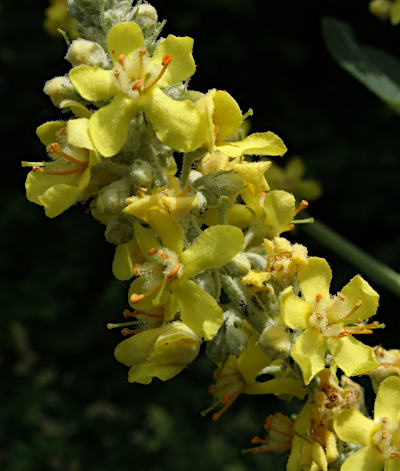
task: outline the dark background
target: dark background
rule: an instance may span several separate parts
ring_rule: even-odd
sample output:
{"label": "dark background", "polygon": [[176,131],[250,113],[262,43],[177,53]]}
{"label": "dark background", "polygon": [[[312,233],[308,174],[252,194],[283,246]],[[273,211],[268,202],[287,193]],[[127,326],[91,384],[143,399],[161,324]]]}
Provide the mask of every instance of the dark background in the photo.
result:
{"label": "dark background", "polygon": [[[34,132],[38,125],[61,116],[42,92],[45,80],[68,72],[65,43],[49,36],[42,28],[46,0],[2,0],[0,7],[1,177],[1,208],[0,369],[0,468],[4,471],[55,470],[78,471],[120,471],[139,469],[152,471],[202,469],[230,471],[263,470],[270,464],[284,463],[286,456],[241,456],[240,450],[249,446],[252,435],[261,434],[265,415],[273,410],[296,411],[299,403],[286,404],[271,397],[243,397],[216,423],[198,414],[211,403],[207,391],[213,367],[205,358],[199,358],[177,378],[165,384],[157,380],[149,387],[127,383],[127,369],[113,359],[113,350],[121,334],[105,330],[106,322],[119,320],[126,303],[128,284],[114,280],[111,273],[113,247],[103,239],[104,228],[78,205],[56,219],[45,219],[43,209],[26,201],[24,194],[25,169],[20,169],[20,160],[43,160],[44,150]],[[235,97],[244,111],[253,107],[252,131],[274,131],[287,143],[288,155],[301,155],[307,164],[307,176],[318,179],[324,187],[323,198],[311,205],[309,212],[374,256],[398,271],[400,258],[398,178],[400,174],[399,139],[400,118],[331,60],[320,33],[320,19],[327,14],[351,23],[362,42],[396,53],[400,30],[368,14],[367,1],[346,0],[272,1],[195,0],[162,2],[154,1],[160,17],[169,19],[163,34],[189,35],[195,39],[194,55],[198,67],[190,88],[206,91],[210,88],[226,89]],[[398,298],[377,284],[378,280],[369,280],[382,295],[378,318],[390,326],[367,340],[372,344],[384,341],[387,348],[398,347],[399,319]],[[311,254],[326,257],[334,270],[334,292],[358,271],[335,255],[301,234],[290,235],[306,244]]]}

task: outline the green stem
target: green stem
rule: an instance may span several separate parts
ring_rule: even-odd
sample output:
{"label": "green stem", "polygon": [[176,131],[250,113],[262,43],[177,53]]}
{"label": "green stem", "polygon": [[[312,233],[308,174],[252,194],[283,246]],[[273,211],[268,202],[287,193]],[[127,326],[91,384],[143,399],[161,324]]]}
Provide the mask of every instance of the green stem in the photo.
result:
{"label": "green stem", "polygon": [[400,297],[400,274],[396,272],[360,249],[352,243],[348,241],[324,224],[320,222],[315,222],[312,224],[301,226],[301,230],[305,232],[325,246],[330,249],[355,266],[363,273],[372,279],[378,284],[390,290]]}

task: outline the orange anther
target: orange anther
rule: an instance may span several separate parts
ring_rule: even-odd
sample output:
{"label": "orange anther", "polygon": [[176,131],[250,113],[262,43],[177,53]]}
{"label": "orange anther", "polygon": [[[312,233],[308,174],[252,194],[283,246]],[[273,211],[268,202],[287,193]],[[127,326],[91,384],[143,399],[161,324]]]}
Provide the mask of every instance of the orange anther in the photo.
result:
{"label": "orange anther", "polygon": [[251,441],[252,444],[264,444],[268,443],[268,441],[257,436],[256,436],[252,438]]}
{"label": "orange anther", "polygon": [[126,57],[125,54],[120,54],[118,58],[118,61],[120,65],[123,65],[125,58]]}
{"label": "orange anther", "polygon": [[61,128],[56,134],[59,136],[66,136],[67,134],[67,133],[65,128]]}
{"label": "orange anther", "polygon": [[266,192],[263,191],[260,193],[261,197],[265,197],[266,196]]}
{"label": "orange anther", "polygon": [[214,386],[215,385],[211,384],[208,389],[209,394],[212,395],[214,394]]}
{"label": "orange anther", "polygon": [[138,89],[142,86],[144,85],[144,81],[142,80],[138,80],[133,84],[132,89],[132,90],[136,90],[140,91]]}
{"label": "orange anther", "polygon": [[33,171],[46,174],[53,175],[65,175],[77,173],[82,172],[87,168],[84,167],[67,170],[57,171],[48,170],[42,167],[35,166],[31,168]]}
{"label": "orange anther", "polygon": [[142,294],[137,294],[135,293],[131,295],[130,300],[131,303],[134,304],[138,303],[143,300],[145,296]]}
{"label": "orange anther", "polygon": [[148,255],[152,256],[153,255],[157,252],[157,248],[154,247],[150,249],[149,248]]}
{"label": "orange anther", "polygon": [[167,278],[170,279],[174,277],[175,277],[179,270],[180,266],[179,262],[178,264],[175,265],[169,273],[168,272]]}
{"label": "orange anther", "polygon": [[164,55],[162,59],[162,64],[163,66],[167,66],[172,60],[172,53],[167,53],[169,54]]}
{"label": "orange anther", "polygon": [[113,54],[115,54],[116,51],[114,49],[110,52]]}
{"label": "orange anther", "polygon": [[113,72],[115,77],[118,78],[119,78],[120,74],[118,70],[116,69],[114,69]]}
{"label": "orange anther", "polygon": [[125,336],[125,335],[136,334],[144,331],[140,329],[134,329],[124,328],[121,330],[121,334]]}
{"label": "orange anther", "polygon": [[297,209],[295,211],[295,215],[296,215],[303,210],[307,208],[309,204],[308,201],[304,200],[302,200],[299,205]]}
{"label": "orange anther", "polygon": [[140,55],[138,56],[144,57],[142,56],[146,55],[147,52],[145,48],[144,47],[140,47],[137,51],[137,53]]}
{"label": "orange anther", "polygon": [[128,309],[125,309],[123,312],[123,316],[124,318],[131,317],[136,317],[134,312],[132,312]]}
{"label": "orange anther", "polygon": [[323,297],[322,294],[317,294],[316,297],[317,302],[319,302],[322,298]]}
{"label": "orange anther", "polygon": [[213,379],[214,381],[218,378],[219,372],[220,371],[218,367],[217,370],[216,368],[213,372]]}
{"label": "orange anther", "polygon": [[168,255],[164,253],[165,252],[161,249],[159,249],[157,253],[159,256],[165,259],[168,258]]}
{"label": "orange anther", "polygon": [[133,273],[135,277],[141,276],[140,275],[140,270],[139,272],[140,265],[137,263],[134,264]]}

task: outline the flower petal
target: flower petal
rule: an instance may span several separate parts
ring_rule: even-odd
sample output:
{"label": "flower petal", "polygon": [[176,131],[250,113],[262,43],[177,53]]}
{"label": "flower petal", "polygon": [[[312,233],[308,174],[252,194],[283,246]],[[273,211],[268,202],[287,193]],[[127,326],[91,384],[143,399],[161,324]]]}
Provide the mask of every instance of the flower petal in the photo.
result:
{"label": "flower petal", "polygon": [[252,384],[255,380],[259,373],[264,367],[268,366],[271,362],[270,358],[263,351],[258,344],[258,335],[253,335],[248,341],[247,346],[237,359],[236,366],[239,372],[247,384]]}
{"label": "flower petal", "polygon": [[376,419],[382,417],[388,417],[391,422],[398,422],[400,413],[400,377],[392,376],[384,380],[380,385],[375,401],[374,418]]}
{"label": "flower petal", "polygon": [[185,268],[184,277],[189,278],[206,269],[219,267],[229,262],[241,249],[244,243],[244,238],[241,230],[237,227],[226,225],[213,226],[208,228],[200,234],[189,248],[182,253],[181,258]]}
{"label": "flower petal", "polygon": [[371,434],[374,427],[374,422],[370,419],[366,417],[357,409],[346,409],[334,417],[333,426],[337,435],[342,441],[367,446],[370,442]]}
{"label": "flower petal", "polygon": [[115,349],[114,354],[115,358],[120,362],[128,366],[140,363],[146,360],[152,349],[155,341],[160,333],[160,327],[155,329],[149,329],[128,338],[119,343]]}
{"label": "flower petal", "polygon": [[50,121],[40,126],[36,129],[36,133],[42,143],[46,146],[57,141],[57,133],[60,129],[65,128],[67,122],[63,121]]}
{"label": "flower petal", "polygon": [[116,88],[113,73],[111,70],[106,70],[87,65],[80,65],[70,70],[69,76],[72,83],[81,96],[85,99],[91,101],[97,101],[109,99],[114,95]]}
{"label": "flower petal", "polygon": [[217,137],[217,142],[221,142],[233,134],[240,126],[242,122],[242,113],[238,104],[228,92],[221,90],[217,90],[213,97],[214,104],[213,119],[218,134]]}
{"label": "flower petal", "polygon": [[115,253],[112,265],[112,271],[114,276],[119,280],[128,280],[132,278],[134,274],[134,266],[137,259],[138,243],[133,239],[125,244],[121,244],[116,247]]}
{"label": "flower petal", "polygon": [[316,302],[316,295],[321,293],[326,303],[330,298],[329,289],[332,277],[332,272],[326,260],[318,257],[310,257],[306,266],[300,270],[298,277],[298,281],[302,294],[306,300],[312,303]]}
{"label": "flower petal", "polygon": [[138,243],[143,255],[148,261],[152,261],[152,257],[148,253],[149,250],[155,247],[155,248],[159,249],[161,246],[160,242],[155,238],[151,230],[142,226],[136,222],[134,224],[134,231],[135,237]]}
{"label": "flower petal", "polygon": [[326,339],[315,330],[313,329],[308,329],[298,337],[291,352],[292,357],[298,364],[302,371],[305,384],[308,385],[315,376],[324,368],[325,364],[324,360],[326,349]]}
{"label": "flower petal", "polygon": [[385,464],[384,471],[400,471],[400,457],[395,457],[397,458],[392,458],[388,460],[385,460]]}
{"label": "flower petal", "polygon": [[372,316],[376,313],[379,301],[379,295],[360,275],[356,275],[349,283],[344,286],[341,292],[346,298],[346,300],[349,310],[360,300],[362,301],[362,305],[355,311],[353,315],[346,319],[346,323],[356,322],[359,318],[363,320]]}
{"label": "flower petal", "polygon": [[148,212],[148,221],[150,225],[160,236],[163,245],[178,254],[182,253],[183,247],[183,231],[181,225],[177,222],[173,216],[164,212],[155,209]]}
{"label": "flower petal", "polygon": [[129,123],[137,114],[138,108],[132,100],[121,95],[116,95],[111,103],[101,108],[93,114],[90,120],[90,134],[95,146],[103,157],[110,157],[118,153],[124,144],[128,133]]}
{"label": "flower petal", "polygon": [[73,145],[78,147],[83,148],[90,150],[95,150],[94,146],[89,135],[89,119],[83,118],[73,119],[67,122],[67,139],[69,143]]}
{"label": "flower petal", "polygon": [[147,116],[152,123],[158,138],[165,144],[179,151],[184,152],[192,151],[200,147],[206,141],[208,128],[205,119],[192,102],[188,100],[178,101],[170,98],[157,87],[155,87],[147,101],[143,101],[143,108]]}
{"label": "flower petal", "polygon": [[306,389],[302,385],[300,381],[293,378],[276,378],[262,382],[255,382],[249,385],[246,385],[243,390],[244,394],[254,395],[263,394],[288,395],[297,397],[302,400],[306,394]]}
{"label": "flower petal", "polygon": [[160,88],[185,80],[194,74],[196,67],[192,54],[193,44],[193,39],[189,37],[177,37],[173,35],[168,35],[157,47],[152,58],[152,64],[161,65],[163,57],[167,54],[172,54],[172,60],[162,77],[157,84]]}
{"label": "flower petal", "polygon": [[259,162],[249,162],[237,163],[232,165],[232,169],[237,173],[238,173],[245,183],[249,185],[250,190],[254,195],[258,195],[262,191],[269,191],[269,186],[264,176],[265,172],[271,165],[271,161],[261,161]]}
{"label": "flower petal", "polygon": [[338,366],[344,371],[347,376],[351,376],[363,374],[379,366],[379,362],[376,360],[373,349],[354,338],[352,335],[339,338],[328,338],[328,347]]}
{"label": "flower petal", "polygon": [[300,298],[294,294],[292,285],[283,291],[280,296],[280,311],[284,324],[290,328],[299,330],[307,328],[307,321],[312,311],[309,303]]}
{"label": "flower petal", "polygon": [[178,279],[171,283],[171,290],[176,296],[181,309],[181,316],[182,322],[192,329],[199,337],[204,337],[205,340],[210,340],[215,336],[223,321],[223,317],[222,310],[213,297],[203,290],[194,282],[189,280]]}
{"label": "flower petal", "polygon": [[295,199],[292,194],[281,190],[275,190],[268,193],[265,197],[263,206],[266,214],[265,223],[271,227],[271,232],[267,234],[271,239],[275,236],[279,236],[285,229],[286,231],[294,216],[295,208]]}
{"label": "flower petal", "polygon": [[136,50],[144,45],[144,40],[142,32],[137,23],[133,22],[127,22],[123,23],[119,23],[112,27],[108,33],[107,40],[108,50],[113,62],[116,63],[121,54],[127,55]]}
{"label": "flower petal", "polygon": [[69,99],[65,99],[59,104],[59,108],[63,109],[67,109],[71,110],[74,115],[80,118],[90,118],[90,117],[92,113],[91,112],[86,106],[79,102],[74,100]]}
{"label": "flower petal", "polygon": [[218,145],[217,149],[221,152],[232,157],[240,157],[244,155],[255,155],[278,156],[283,155],[287,149],[284,143],[277,135],[272,132],[266,132],[264,133],[253,133],[241,141],[231,142],[226,142],[222,145]]}
{"label": "flower petal", "polygon": [[358,450],[348,458],[344,462],[339,471],[353,471],[357,470],[364,471],[382,471],[384,463],[381,457],[376,448],[371,446],[367,446],[362,448]]}

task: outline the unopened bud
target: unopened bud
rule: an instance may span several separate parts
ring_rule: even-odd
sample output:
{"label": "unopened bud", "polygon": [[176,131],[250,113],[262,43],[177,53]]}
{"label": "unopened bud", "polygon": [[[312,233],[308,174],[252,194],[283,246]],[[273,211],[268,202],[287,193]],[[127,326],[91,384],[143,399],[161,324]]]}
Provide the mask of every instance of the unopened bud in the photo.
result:
{"label": "unopened bud", "polygon": [[59,76],[52,79],[48,80],[45,84],[43,92],[49,96],[52,102],[55,106],[59,107],[62,101],[67,100],[79,100],[80,98],[78,94],[74,88],[68,76]]}
{"label": "unopened bud", "polygon": [[251,269],[251,265],[247,257],[242,253],[238,253],[232,260],[225,265],[225,267],[233,277],[242,277],[246,275]]}
{"label": "unopened bud", "polygon": [[111,219],[111,220],[107,225],[105,232],[105,237],[107,241],[115,245],[123,244],[129,242],[132,238],[134,234],[134,228],[132,218],[126,215],[117,215]]}
{"label": "unopened bud", "polygon": [[139,187],[143,187],[147,188],[151,186],[153,179],[153,171],[151,165],[147,162],[139,159],[134,161],[130,168],[129,175],[133,183]]}
{"label": "unopened bud", "polygon": [[201,191],[203,195],[207,198],[208,207],[219,207],[226,199],[235,198],[243,188],[243,182],[240,176],[230,171],[222,171],[219,172],[207,174],[196,180],[193,184],[194,188]]}
{"label": "unopened bud", "polygon": [[67,53],[65,59],[69,61],[74,67],[83,64],[95,66],[104,68],[108,66],[109,62],[106,54],[102,47],[98,43],[84,39],[80,38],[73,41],[69,48]]}
{"label": "unopened bud", "polygon": [[115,214],[121,211],[126,205],[126,198],[130,196],[130,186],[129,182],[125,179],[121,179],[115,181],[111,183],[105,187],[100,191],[96,201],[96,205],[97,209],[100,213],[107,214]]}
{"label": "unopened bud", "polygon": [[261,334],[259,339],[259,343],[260,347],[264,350],[266,354],[272,357],[279,358],[283,358],[289,355],[291,347],[291,343],[289,334],[282,328],[273,324],[271,324],[266,326]]}
{"label": "unopened bud", "polygon": [[374,15],[378,17],[383,20],[389,18],[391,9],[392,7],[392,2],[389,0],[372,0],[369,5],[369,11]]}
{"label": "unopened bud", "polygon": [[141,27],[141,29],[148,27],[155,26],[158,20],[157,10],[151,5],[146,3],[139,5],[137,14],[135,18],[135,22]]}

